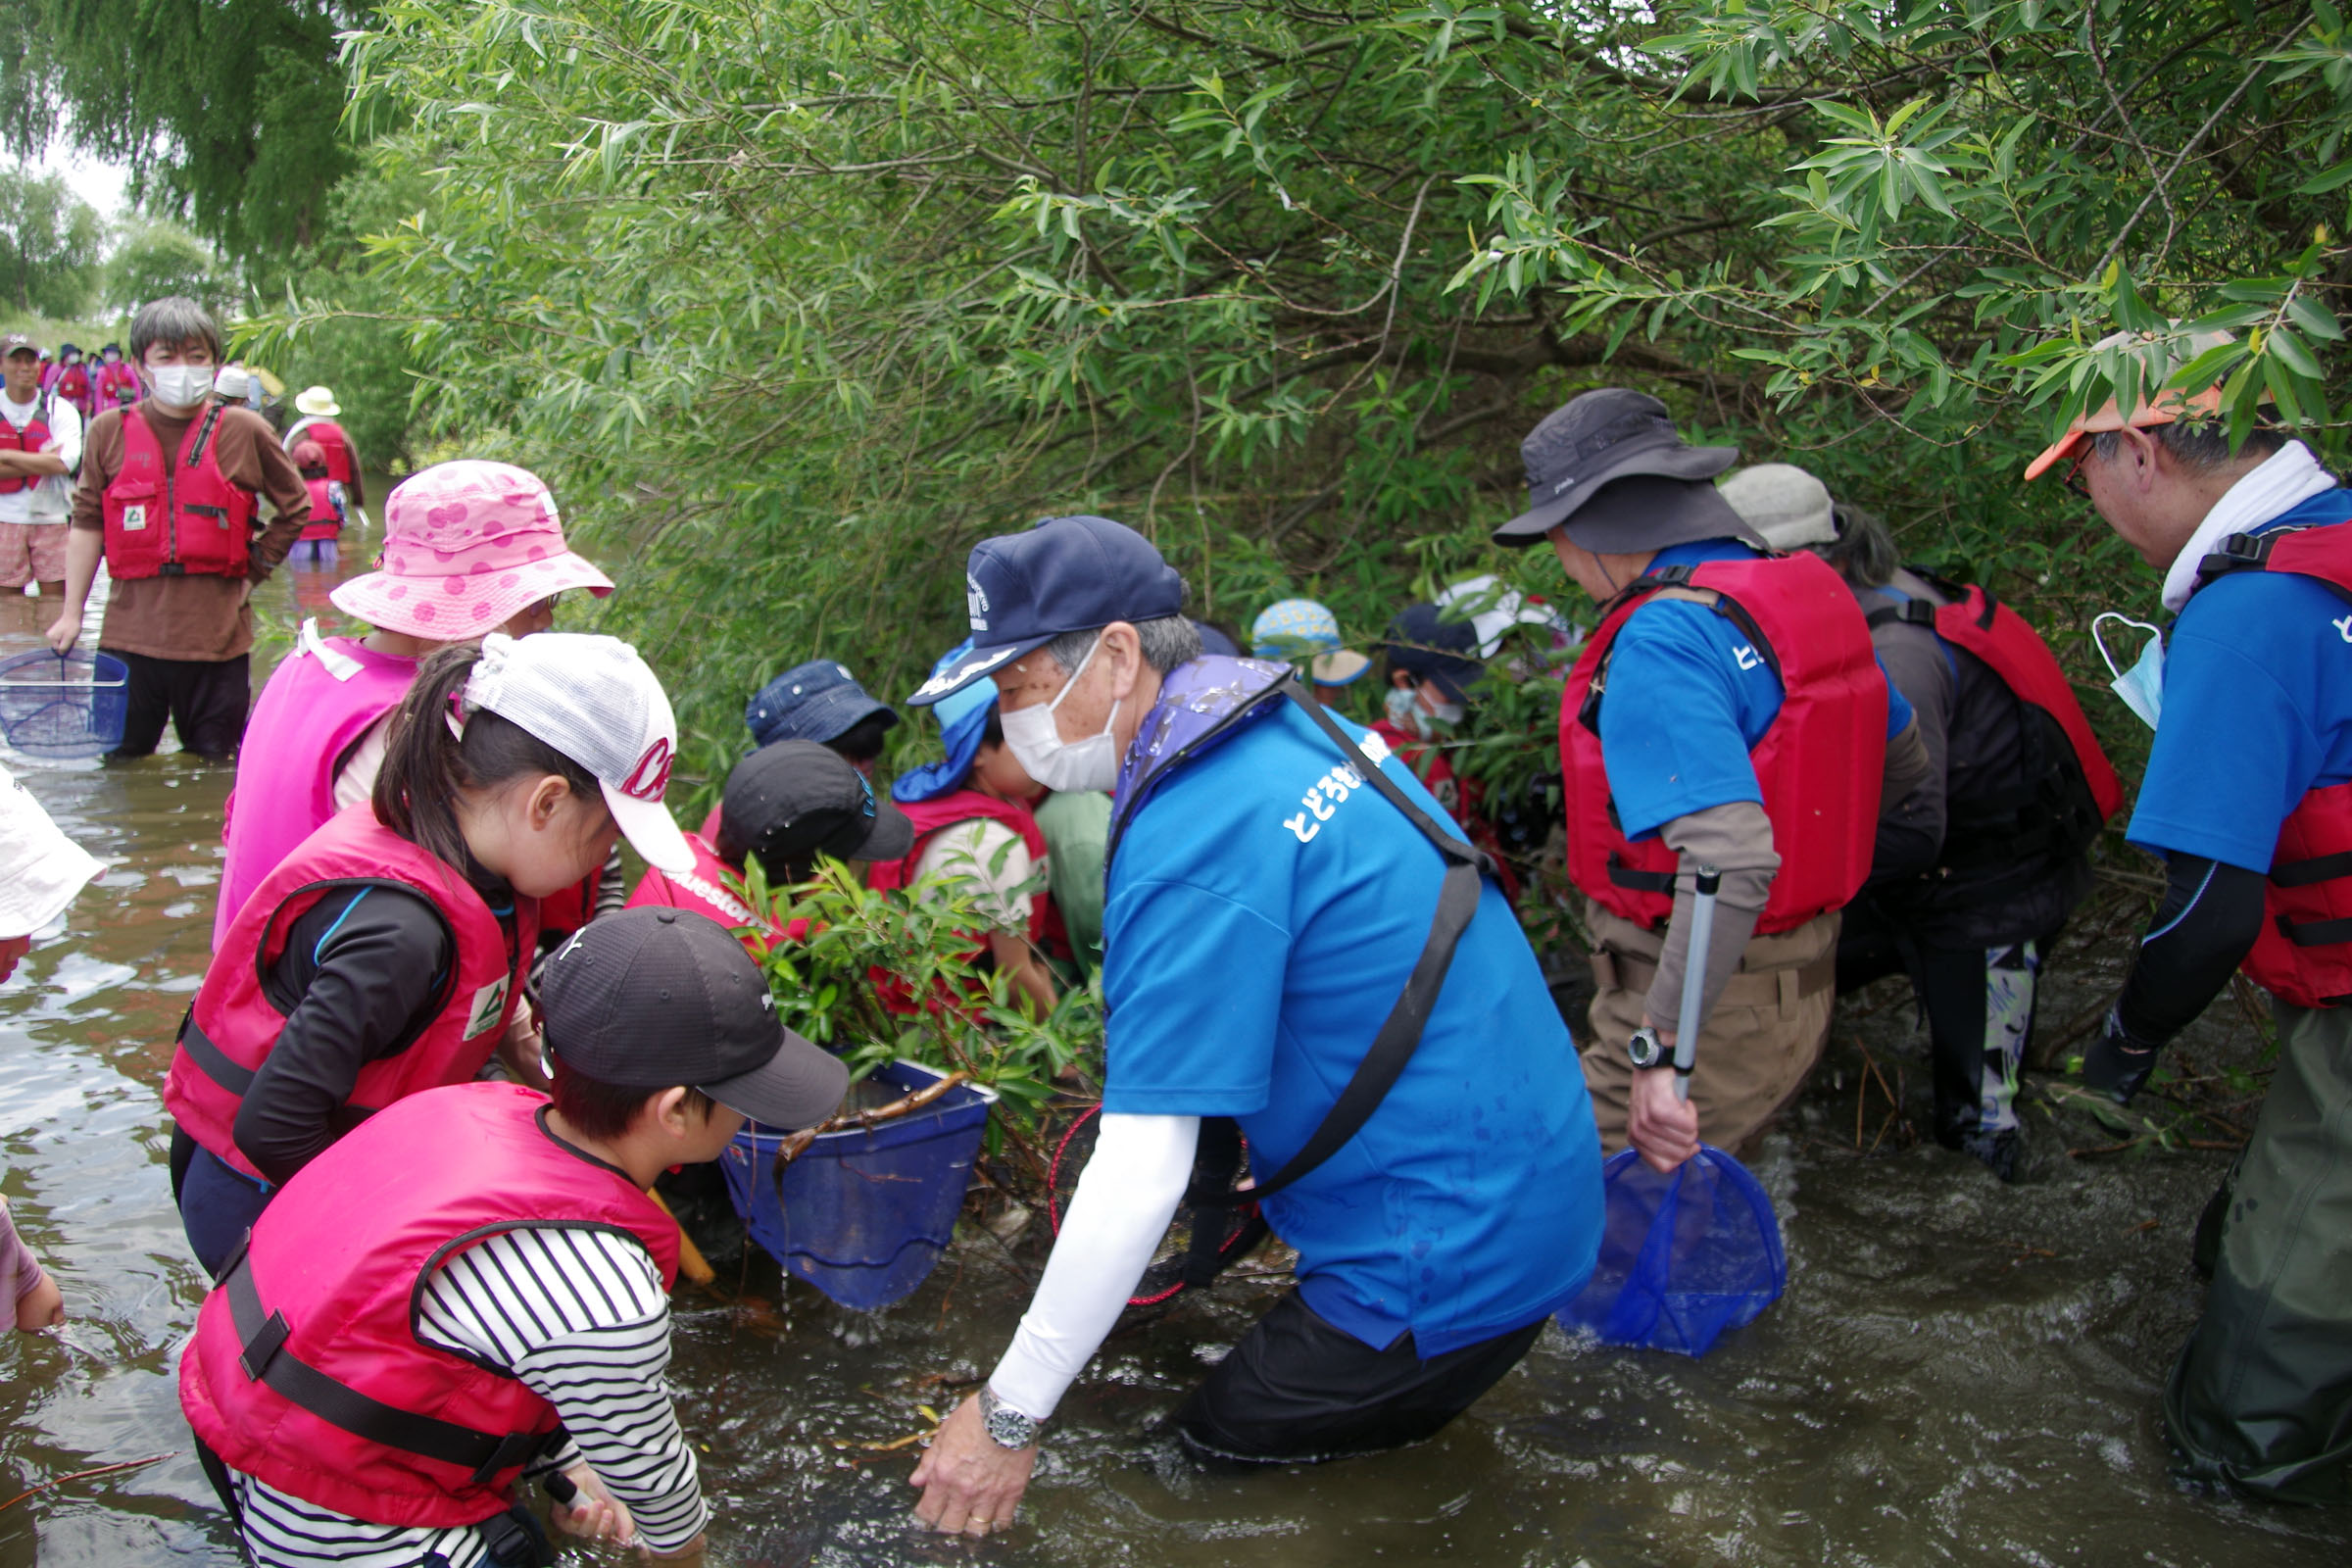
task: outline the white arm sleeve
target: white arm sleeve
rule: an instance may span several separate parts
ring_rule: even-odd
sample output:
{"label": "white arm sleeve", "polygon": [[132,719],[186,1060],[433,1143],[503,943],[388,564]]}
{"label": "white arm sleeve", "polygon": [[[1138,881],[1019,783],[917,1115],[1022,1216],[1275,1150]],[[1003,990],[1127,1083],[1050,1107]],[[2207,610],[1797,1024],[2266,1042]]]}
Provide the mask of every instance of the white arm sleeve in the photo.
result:
{"label": "white arm sleeve", "polygon": [[1039,1419],[1047,1418],[1111,1329],[1169,1226],[1190,1180],[1199,1135],[1199,1118],[1193,1116],[1103,1114],[1096,1149],[1083,1173],[1036,1294],[990,1384],[1005,1406]]}

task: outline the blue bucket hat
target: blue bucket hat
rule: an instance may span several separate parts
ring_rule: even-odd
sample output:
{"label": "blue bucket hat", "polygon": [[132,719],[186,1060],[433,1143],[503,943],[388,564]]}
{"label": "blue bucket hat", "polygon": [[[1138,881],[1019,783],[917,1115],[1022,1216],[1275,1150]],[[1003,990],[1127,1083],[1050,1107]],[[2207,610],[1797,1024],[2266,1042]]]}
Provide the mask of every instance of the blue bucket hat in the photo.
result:
{"label": "blue bucket hat", "polygon": [[[972,680],[931,705],[941,726],[946,755],[943,760],[916,767],[899,775],[890,788],[893,799],[909,805],[947,795],[961,785],[975,760],[989,717],[996,708],[999,693],[992,681]],[[934,681],[970,658],[973,648],[969,640],[947,653],[934,667]]]}
{"label": "blue bucket hat", "polygon": [[972,549],[967,564],[967,602],[972,637],[908,699],[910,706],[930,706],[1065,632],[1096,630],[1116,621],[1140,621],[1179,614],[1185,593],[1182,578],[1144,536],[1113,520],[1089,514],[1045,518],[1027,531],[986,539]]}
{"label": "blue bucket hat", "polygon": [[872,714],[884,715],[884,729],[899,722],[895,710],[867,694],[844,664],[821,659],[797,665],[776,676],[746,705],[745,720],[760,748],[790,739],[827,743],[839,737]]}

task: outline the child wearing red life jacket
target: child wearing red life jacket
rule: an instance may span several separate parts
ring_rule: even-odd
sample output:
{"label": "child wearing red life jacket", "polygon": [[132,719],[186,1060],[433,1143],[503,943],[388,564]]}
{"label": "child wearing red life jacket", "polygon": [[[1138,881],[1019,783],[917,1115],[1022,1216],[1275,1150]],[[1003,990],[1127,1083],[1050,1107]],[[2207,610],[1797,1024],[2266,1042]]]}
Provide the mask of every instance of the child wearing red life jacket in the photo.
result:
{"label": "child wearing red life jacket", "polygon": [[[893,782],[891,793],[912,824],[913,847],[899,859],[877,861],[868,869],[867,886],[886,891],[939,878],[973,896],[995,922],[983,941],[975,932],[976,954],[989,957],[1041,1017],[1054,1006],[1056,990],[1045,955],[1059,925],[1042,881],[1048,849],[1029,803],[1044,792],[1005,746],[994,683],[980,680],[934,706],[948,753],[944,760],[911,770]],[[943,669],[968,651],[960,646],[940,662]]]}
{"label": "child wearing red life jacket", "polygon": [[558,951],[545,984],[553,1100],[512,1083],[466,1083],[423,1091],[386,1109],[307,1166],[266,1211],[202,1309],[179,1369],[179,1394],[202,1465],[241,1537],[245,1561],[275,1564],[525,1564],[557,1561],[521,1483],[541,1474],[559,1530],[633,1548],[629,1561],[701,1561],[710,1506],[666,1386],[679,1228],[647,1192],[663,1170],[717,1160],[749,1118],[782,1131],[814,1127],[841,1103],[847,1069],[780,1025],[764,977],[724,930],[695,913],[648,907],[599,920]]}
{"label": "child wearing red life jacket", "polygon": [[[380,568],[338,584],[329,592],[333,606],[373,629],[358,636],[322,636],[315,620],[303,623],[295,650],[278,664],[253,707],[224,818],[225,855],[214,925],[216,952],[247,898],[289,853],[339,810],[369,797],[382,759],[390,714],[410,688],[419,659],[440,646],[496,631],[517,638],[550,629],[558,595],[581,587],[600,597],[612,593],[611,579],[567,548],[553,496],[535,475],[510,465],[467,460],[434,466],[408,478],[389,497]],[[566,931],[585,921],[563,914]]]}
{"label": "child wearing red life jacket", "polygon": [[661,803],[677,746],[674,720],[659,682],[630,646],[609,637],[551,633],[523,640],[499,634],[443,649],[424,661],[395,718],[371,800],[337,814],[269,873],[233,918],[182,1025],[164,1094],[175,1121],[172,1167],[184,1225],[199,1260],[216,1274],[278,1186],[358,1123],[407,1095],[475,1078],[507,1033],[538,937],[540,900],[580,882],[603,864],[620,833],[653,864],[682,872],[694,858]]}
{"label": "child wearing red life jacket", "polygon": [[310,514],[287,558],[290,564],[333,567],[339,560],[338,540],[349,515],[349,498],[342,485],[330,476],[324,451],[318,442],[308,440],[296,443],[289,454],[302,476],[311,499]]}
{"label": "child wearing red life jacket", "polygon": [[770,886],[780,889],[808,881],[819,853],[850,861],[899,860],[912,849],[913,829],[906,816],[890,804],[877,802],[870,785],[855,765],[826,746],[812,741],[784,741],[762,748],[737,764],[729,775],[716,821],[715,839],[692,832],[685,837],[696,860],[690,871],[674,874],[651,867],[627,902],[629,906],[660,906],[696,910],[736,931],[754,956],[760,958],[776,940],[803,940],[808,922],[796,920],[781,932],[743,903],[729,885],[756,857]]}

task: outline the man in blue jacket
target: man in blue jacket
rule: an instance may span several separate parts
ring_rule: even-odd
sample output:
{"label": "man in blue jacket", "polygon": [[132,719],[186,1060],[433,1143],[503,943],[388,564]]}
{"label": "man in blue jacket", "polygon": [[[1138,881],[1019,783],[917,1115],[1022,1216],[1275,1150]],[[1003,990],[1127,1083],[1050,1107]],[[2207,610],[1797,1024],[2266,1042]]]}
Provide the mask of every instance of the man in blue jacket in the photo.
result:
{"label": "man in blue jacket", "polygon": [[[2250,1141],[2200,1229],[2198,1258],[2213,1274],[2203,1315],[2168,1380],[2163,1416],[2184,1475],[2261,1496],[2307,1502],[2352,1502],[2352,494],[2282,430],[2258,427],[2234,451],[2219,419],[2220,388],[2151,393],[2127,416],[2114,401],[2082,418],[2026,469],[2029,479],[2057,468],[2157,573],[2174,620],[2116,680],[2116,691],[2156,735],[2127,836],[2165,858],[2169,881],[2117,1004],[2082,1062],[2087,1086],[2128,1103],[2153,1072],[2161,1047],[2201,1013],[2239,968],[2273,993],[2278,1059]],[[2201,334],[2135,346],[2158,373],[2229,339]]]}
{"label": "man in blue jacket", "polygon": [[[976,678],[996,679],[1007,742],[1038,780],[1056,790],[1113,789],[1103,984],[1110,1016],[1101,1135],[1028,1314],[986,1387],[952,1414],[914,1477],[926,1525],[979,1536],[1008,1523],[1034,1464],[1039,1428],[1115,1321],[1185,1195],[1204,1118],[1238,1118],[1260,1185],[1289,1177],[1367,1060],[1393,1042],[1399,998],[1429,1000],[1426,1025],[1377,1107],[1319,1164],[1264,1199],[1266,1217],[1298,1253],[1298,1282],[1176,1412],[1173,1428],[1197,1456],[1292,1464],[1392,1446],[1431,1436],[1510,1369],[1592,1271],[1601,1216],[1597,1137],[1572,1044],[1513,914],[1444,812],[1375,735],[1336,719],[1352,752],[1285,693],[1282,664],[1205,656],[1182,613],[1183,582],[1144,538],[1114,521],[1078,515],[981,543],[966,579],[974,651],[911,699],[927,705]],[[1446,928],[1459,935],[1440,985],[1413,986]]]}

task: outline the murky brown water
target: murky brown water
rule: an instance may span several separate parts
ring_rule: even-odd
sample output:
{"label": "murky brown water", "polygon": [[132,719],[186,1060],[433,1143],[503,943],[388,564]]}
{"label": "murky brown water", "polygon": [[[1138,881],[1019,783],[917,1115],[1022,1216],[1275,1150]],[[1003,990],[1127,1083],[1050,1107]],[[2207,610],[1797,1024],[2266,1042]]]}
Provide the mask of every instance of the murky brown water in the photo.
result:
{"label": "murky brown water", "polygon": [[[1841,1015],[1838,1053],[1758,1168],[1782,1205],[1792,1279],[1787,1299],[1701,1363],[1578,1348],[1555,1333],[1453,1430],[1418,1449],[1318,1469],[1226,1480],[1196,1474],[1142,1434],[1270,1298],[1275,1285],[1242,1280],[1119,1335],[1061,1410],[1019,1532],[980,1546],[924,1540],[906,1525],[912,1450],[872,1451],[928,1425],[919,1408],[989,1366],[1010,1333],[1040,1252],[1034,1236],[1008,1250],[984,1233],[954,1250],[926,1288],[886,1315],[848,1314],[756,1260],[747,1289],[780,1311],[743,1315],[712,1297],[681,1293],[674,1382],[716,1508],[712,1561],[745,1565],[985,1561],[1300,1568],[1380,1558],[1486,1565],[2080,1563],[2326,1565],[2352,1561],[2352,1519],[2186,1494],[2167,1481],[2154,1396],[2201,1294],[2186,1265],[2187,1233],[2225,1156],[2194,1152],[2104,1161],[2068,1159],[2064,1148],[2111,1141],[2082,1122],[2034,1111],[2031,1180],[2012,1190],[1932,1146],[1855,1153],[1856,1037],[1902,1072],[1924,1124],[1924,1054],[1900,1005]],[[59,1276],[73,1319],[62,1338],[6,1336],[0,1354],[0,1500],[69,1471],[185,1449],[172,1374],[203,1287],[170,1203],[160,1091],[173,1029],[206,962],[224,772],[170,756],[119,768],[18,766],[55,816],[110,866],[0,994],[0,1177],[24,1234]],[[0,1511],[0,1566],[235,1561],[234,1546],[194,1463],[180,1451],[158,1466],[64,1486]],[[0,599],[0,653],[30,645],[30,605]],[[279,578],[262,600],[282,621],[323,586]],[[2220,1008],[2198,1042],[2211,1061],[2245,1050]],[[2062,985],[2049,1015],[2072,1017],[2092,992]]]}

